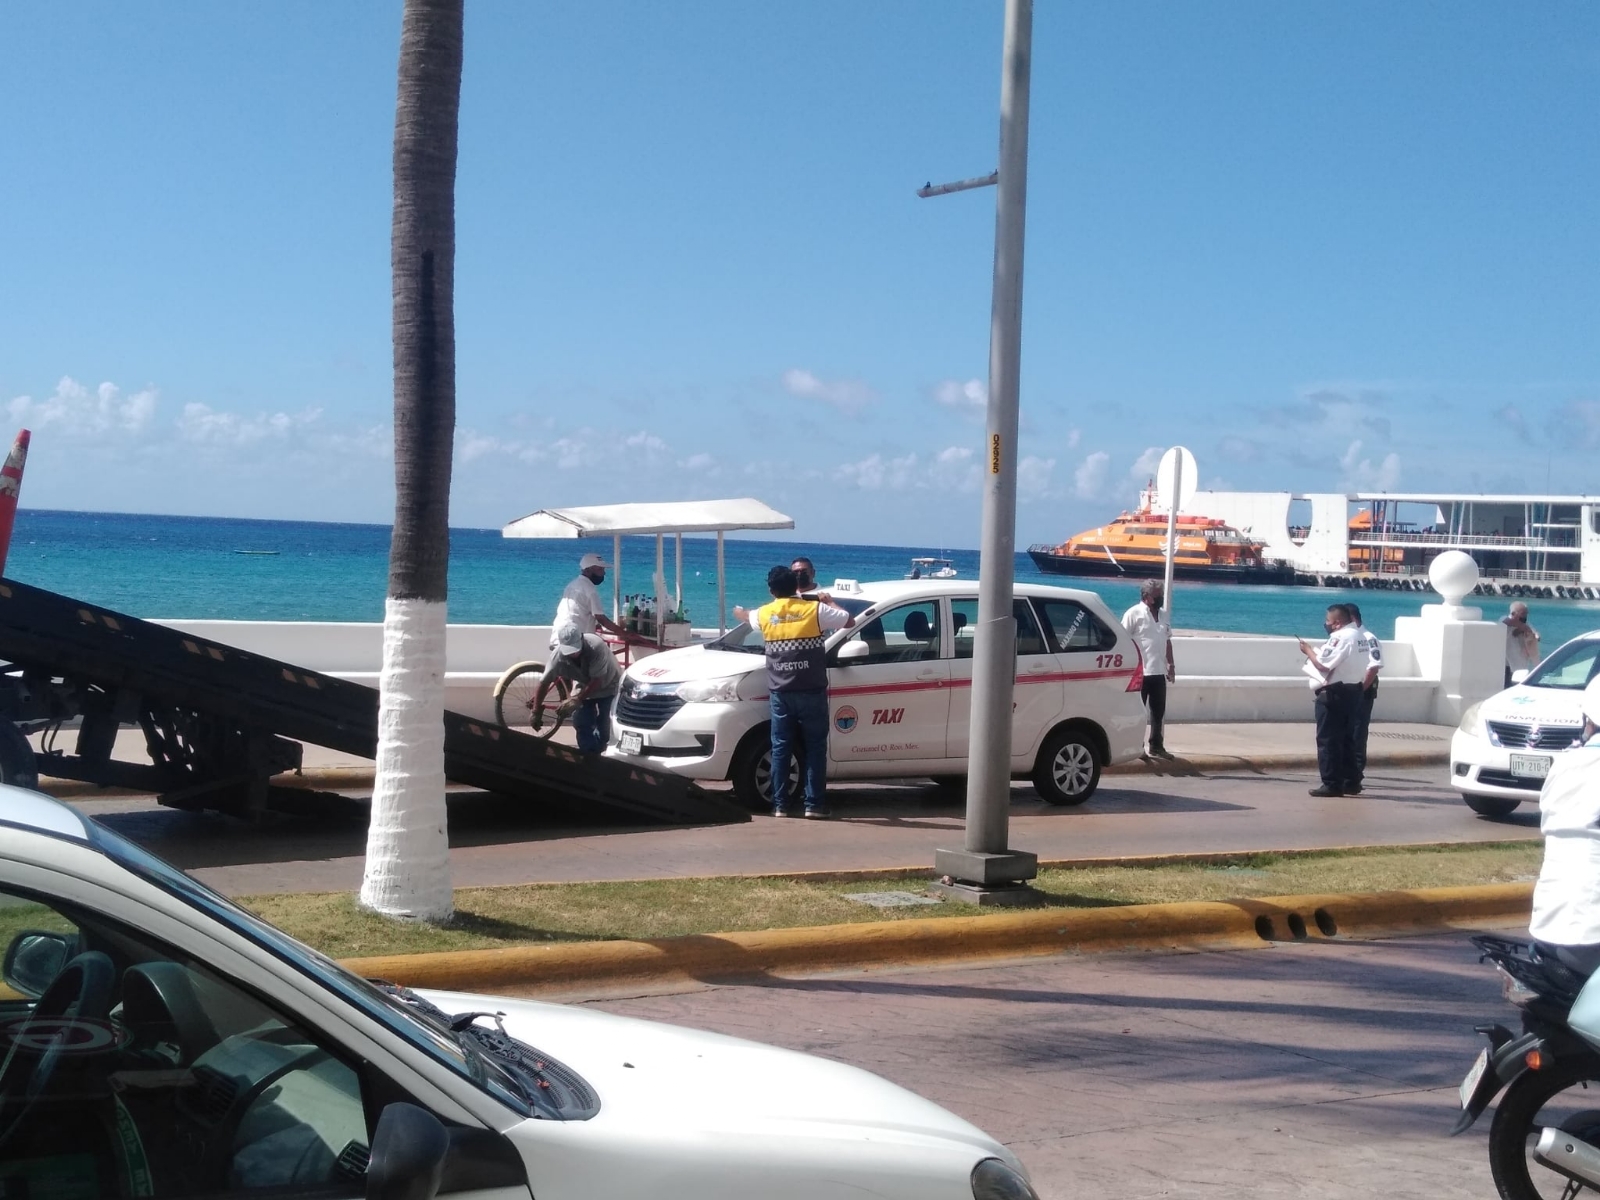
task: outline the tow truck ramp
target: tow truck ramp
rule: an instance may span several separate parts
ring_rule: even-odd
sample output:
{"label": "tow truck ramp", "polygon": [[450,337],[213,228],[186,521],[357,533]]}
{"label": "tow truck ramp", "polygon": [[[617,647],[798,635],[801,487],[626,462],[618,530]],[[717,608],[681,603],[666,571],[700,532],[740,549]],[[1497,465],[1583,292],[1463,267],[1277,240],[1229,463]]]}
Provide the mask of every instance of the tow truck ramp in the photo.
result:
{"label": "tow truck ramp", "polygon": [[[273,807],[306,808],[304,789],[275,786],[273,777],[301,767],[303,742],[370,759],[376,756],[379,696],[376,689],[228,646],[8,579],[0,581],[0,701],[0,766],[0,782],[25,782],[37,774],[154,792],[165,805],[188,809],[211,809],[253,819]],[[564,746],[449,711],[445,713],[445,772],[448,780],[581,817],[686,824],[748,821],[744,808],[677,776],[580,753]],[[121,762],[113,757],[117,731],[134,724],[143,730],[150,763]],[[54,746],[72,720],[79,720],[72,753]],[[44,750],[36,755],[23,734],[45,731]]]}

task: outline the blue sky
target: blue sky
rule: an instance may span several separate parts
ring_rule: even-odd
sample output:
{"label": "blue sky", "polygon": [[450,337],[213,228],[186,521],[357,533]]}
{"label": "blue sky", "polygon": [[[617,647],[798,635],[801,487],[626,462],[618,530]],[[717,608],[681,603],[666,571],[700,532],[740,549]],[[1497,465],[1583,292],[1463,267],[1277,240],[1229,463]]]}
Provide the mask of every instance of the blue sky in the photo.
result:
{"label": "blue sky", "polygon": [[[1600,7],[1586,3],[1046,3],[1036,17],[1023,365],[1019,543],[1063,537],[1130,504],[1156,449],[1188,444],[1207,487],[1600,490],[1600,95]],[[792,514],[807,540],[970,546],[976,544],[994,192],[917,200],[917,185],[991,171],[996,161],[1000,2],[564,4],[469,0],[458,195],[458,421],[454,524],[490,526],[544,505],[752,494]],[[388,237],[398,3],[82,3],[0,8],[0,405],[35,434],[23,499],[30,506],[385,522],[391,513]]]}

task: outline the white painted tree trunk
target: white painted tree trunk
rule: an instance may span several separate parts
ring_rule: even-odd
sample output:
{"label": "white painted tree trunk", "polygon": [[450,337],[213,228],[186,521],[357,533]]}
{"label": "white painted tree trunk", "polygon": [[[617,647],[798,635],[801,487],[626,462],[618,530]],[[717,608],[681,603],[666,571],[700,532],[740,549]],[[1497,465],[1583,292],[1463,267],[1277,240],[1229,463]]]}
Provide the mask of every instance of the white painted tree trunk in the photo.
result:
{"label": "white painted tree trunk", "polygon": [[447,605],[442,602],[389,597],[386,602],[376,775],[360,904],[367,908],[395,918],[435,922],[446,920],[453,911],[445,796],[443,716]]}

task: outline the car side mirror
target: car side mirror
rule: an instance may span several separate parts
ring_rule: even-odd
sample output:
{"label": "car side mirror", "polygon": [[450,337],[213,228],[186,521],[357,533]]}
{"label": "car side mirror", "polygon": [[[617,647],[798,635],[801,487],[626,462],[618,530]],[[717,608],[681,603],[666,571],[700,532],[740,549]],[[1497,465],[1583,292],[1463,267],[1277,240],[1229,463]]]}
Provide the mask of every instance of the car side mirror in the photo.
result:
{"label": "car side mirror", "polygon": [[1511,677],[1511,681],[1513,685],[1524,683],[1531,673],[1531,669],[1520,669],[1512,672]]}
{"label": "car side mirror", "polygon": [[432,1200],[439,1188],[450,1143],[448,1134],[442,1123],[430,1111],[408,1103],[394,1102],[382,1109],[370,1149],[365,1191],[366,1200]]}
{"label": "car side mirror", "polygon": [[0,969],[0,978],[15,991],[27,997],[35,998],[43,994],[65,965],[77,952],[78,940],[77,936],[50,931],[24,930],[15,935],[6,950]]}
{"label": "car side mirror", "polygon": [[863,640],[856,638],[848,641],[840,647],[837,656],[840,661],[844,661],[869,657],[871,652],[871,647]]}

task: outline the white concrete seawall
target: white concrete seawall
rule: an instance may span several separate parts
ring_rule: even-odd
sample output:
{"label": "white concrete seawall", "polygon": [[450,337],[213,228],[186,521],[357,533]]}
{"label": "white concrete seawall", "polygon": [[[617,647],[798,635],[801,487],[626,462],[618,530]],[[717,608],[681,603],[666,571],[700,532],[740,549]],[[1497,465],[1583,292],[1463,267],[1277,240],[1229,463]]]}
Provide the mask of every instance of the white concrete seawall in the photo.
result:
{"label": "white concrete seawall", "polygon": [[[1295,639],[1286,637],[1178,635],[1173,639],[1178,682],[1169,690],[1169,720],[1181,722],[1299,721],[1310,718],[1310,690]],[[1376,720],[1454,724],[1468,705],[1500,689],[1505,631],[1497,623],[1472,620],[1430,620],[1425,616],[1401,620],[1400,639],[1384,641],[1385,667],[1374,715]],[[287,622],[167,620],[158,622],[213,641],[370,686],[377,686],[382,651],[381,623]],[[463,625],[447,627],[446,703],[450,709],[482,719],[493,718],[492,687],[503,671],[517,661],[545,658],[551,629],[547,626]]]}

